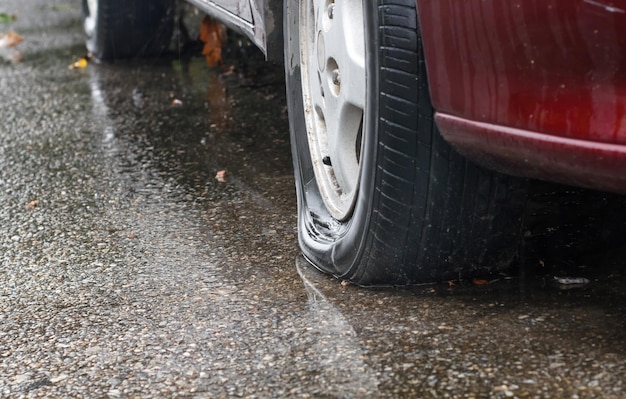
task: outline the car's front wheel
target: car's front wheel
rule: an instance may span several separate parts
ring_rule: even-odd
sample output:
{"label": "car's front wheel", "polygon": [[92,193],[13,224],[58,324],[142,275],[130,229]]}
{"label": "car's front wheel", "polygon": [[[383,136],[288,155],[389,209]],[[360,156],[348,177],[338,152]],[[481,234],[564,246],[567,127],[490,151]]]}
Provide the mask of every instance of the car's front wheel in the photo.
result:
{"label": "car's front wheel", "polygon": [[165,51],[169,45],[173,29],[174,0],[82,0],[83,23],[88,51],[96,58],[102,60],[109,60],[144,56],[157,55]]}
{"label": "car's front wheel", "polygon": [[382,0],[372,3],[361,0],[287,0],[285,7],[285,62],[291,135],[298,200],[299,241],[304,254],[314,265],[341,278],[363,285],[417,283],[446,279],[508,266],[516,256],[525,196],[524,182],[484,170],[467,162],[442,139],[434,123],[425,70],[415,0]]}

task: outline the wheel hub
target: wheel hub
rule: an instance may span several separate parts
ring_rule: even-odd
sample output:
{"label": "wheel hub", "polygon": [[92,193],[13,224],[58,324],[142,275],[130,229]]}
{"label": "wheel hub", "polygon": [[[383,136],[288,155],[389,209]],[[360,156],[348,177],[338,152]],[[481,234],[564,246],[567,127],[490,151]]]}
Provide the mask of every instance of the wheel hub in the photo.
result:
{"label": "wheel hub", "polygon": [[350,218],[356,199],[359,185],[363,116],[365,105],[365,88],[366,84],[363,6],[362,0],[302,0],[300,4],[300,38],[302,86],[308,142],[316,181],[326,208],[334,218],[344,221]]}
{"label": "wheel hub", "polygon": [[84,19],[84,30],[88,38],[94,37],[95,32],[97,15],[98,11],[98,0],[84,0],[85,10],[86,15]]}

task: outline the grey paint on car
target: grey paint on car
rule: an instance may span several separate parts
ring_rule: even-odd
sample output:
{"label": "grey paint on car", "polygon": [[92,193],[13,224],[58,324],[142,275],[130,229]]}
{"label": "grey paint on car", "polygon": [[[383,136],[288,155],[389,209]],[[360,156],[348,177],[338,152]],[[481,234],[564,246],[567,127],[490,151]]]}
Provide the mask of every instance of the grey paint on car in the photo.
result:
{"label": "grey paint on car", "polygon": [[244,34],[257,46],[263,51],[268,59],[274,61],[282,61],[283,50],[282,21],[282,1],[248,0],[186,0],[190,3],[223,22],[231,28]]}

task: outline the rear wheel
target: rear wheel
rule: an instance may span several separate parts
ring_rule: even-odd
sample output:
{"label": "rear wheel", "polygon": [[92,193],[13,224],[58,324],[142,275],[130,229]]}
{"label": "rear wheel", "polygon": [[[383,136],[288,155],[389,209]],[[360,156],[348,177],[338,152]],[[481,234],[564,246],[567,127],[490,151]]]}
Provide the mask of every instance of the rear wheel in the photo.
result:
{"label": "rear wheel", "polygon": [[98,59],[107,60],[145,56],[157,55],[167,50],[173,29],[174,4],[173,0],[82,0],[83,19],[88,51]]}
{"label": "rear wheel", "polygon": [[450,148],[440,135],[434,123],[418,26],[415,0],[378,0],[376,5],[360,0],[288,0],[285,7],[286,69],[290,125],[298,199],[299,241],[304,254],[314,265],[341,278],[363,285],[419,283],[451,278],[509,266],[516,256],[525,197],[525,183],[518,179],[503,176],[472,165]]}

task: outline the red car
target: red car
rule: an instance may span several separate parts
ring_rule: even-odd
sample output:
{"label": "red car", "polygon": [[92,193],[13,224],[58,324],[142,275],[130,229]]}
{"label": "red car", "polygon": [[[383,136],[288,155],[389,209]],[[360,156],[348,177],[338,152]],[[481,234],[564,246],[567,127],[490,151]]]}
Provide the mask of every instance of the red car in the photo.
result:
{"label": "red car", "polygon": [[[515,1],[479,0],[375,0],[201,0],[189,1],[248,37],[273,60],[284,60],[292,146],[298,199],[299,239],[303,253],[316,267],[361,285],[421,283],[506,267],[515,259],[520,241],[522,215],[526,200],[526,176],[626,194],[626,0],[537,0]],[[158,51],[167,43],[173,22],[171,0],[84,0],[86,40],[90,51],[102,60]]]}

